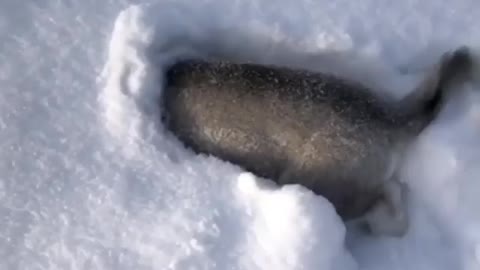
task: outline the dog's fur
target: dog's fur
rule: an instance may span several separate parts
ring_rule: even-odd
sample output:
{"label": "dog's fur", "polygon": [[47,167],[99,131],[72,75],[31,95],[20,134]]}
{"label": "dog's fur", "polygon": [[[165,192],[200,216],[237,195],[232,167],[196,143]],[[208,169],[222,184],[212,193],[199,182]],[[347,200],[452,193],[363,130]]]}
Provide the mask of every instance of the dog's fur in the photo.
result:
{"label": "dog's fur", "polygon": [[274,66],[243,64],[195,59],[180,61],[171,65],[166,72],[162,105],[164,125],[186,145],[198,153],[210,154],[239,166],[262,177],[270,179],[279,184],[300,184],[325,197],[332,203],[340,216],[345,220],[364,218],[370,230],[378,234],[403,235],[408,227],[405,204],[406,187],[398,181],[398,172],[405,149],[412,141],[437,115],[448,95],[452,83],[463,78],[471,68],[472,62],[469,51],[465,46],[452,52],[446,53],[420,86],[399,101],[389,100],[375,95],[361,84],[325,74]]}

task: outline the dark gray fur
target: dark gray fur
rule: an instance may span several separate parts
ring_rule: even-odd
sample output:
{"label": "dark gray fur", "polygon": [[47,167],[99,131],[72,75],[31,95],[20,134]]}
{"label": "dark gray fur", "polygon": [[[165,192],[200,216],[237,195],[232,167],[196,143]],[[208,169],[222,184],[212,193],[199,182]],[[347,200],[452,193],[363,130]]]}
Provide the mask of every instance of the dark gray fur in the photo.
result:
{"label": "dark gray fur", "polygon": [[370,213],[371,217],[384,215],[397,220],[396,228],[382,228],[373,221],[366,222],[372,229],[380,233],[402,235],[407,227],[405,211],[402,206],[405,193],[404,187],[396,180],[400,161],[407,146],[436,116],[448,94],[449,85],[469,71],[472,63],[468,49],[463,47],[453,52],[446,53],[421,85],[399,101],[388,100],[375,95],[361,84],[336,77],[304,70],[294,70],[284,67],[197,60],[182,60],[170,66],[165,75],[165,87],[162,97],[163,118],[166,127],[186,145],[198,153],[210,154],[237,165],[259,176],[270,179],[279,184],[300,184],[325,197],[332,203],[339,214],[346,221],[359,218]]}

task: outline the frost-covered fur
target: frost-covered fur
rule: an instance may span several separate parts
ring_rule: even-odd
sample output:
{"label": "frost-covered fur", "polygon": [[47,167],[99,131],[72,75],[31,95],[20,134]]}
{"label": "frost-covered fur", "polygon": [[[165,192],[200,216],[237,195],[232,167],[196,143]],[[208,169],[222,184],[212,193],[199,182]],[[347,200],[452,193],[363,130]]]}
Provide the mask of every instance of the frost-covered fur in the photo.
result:
{"label": "frost-covered fur", "polygon": [[279,184],[300,184],[327,198],[344,220],[363,219],[373,233],[401,236],[409,228],[405,204],[406,188],[398,179],[398,172],[405,150],[412,141],[436,116],[455,81],[464,79],[470,71],[472,63],[469,51],[465,46],[452,52],[446,53],[419,87],[399,101],[388,100],[375,95],[361,84],[325,74],[276,66],[244,64],[196,59],[180,61],[170,66],[166,74],[165,89],[162,98],[163,117],[166,127],[186,145],[198,153],[210,154],[237,165],[262,177],[271,179]]}

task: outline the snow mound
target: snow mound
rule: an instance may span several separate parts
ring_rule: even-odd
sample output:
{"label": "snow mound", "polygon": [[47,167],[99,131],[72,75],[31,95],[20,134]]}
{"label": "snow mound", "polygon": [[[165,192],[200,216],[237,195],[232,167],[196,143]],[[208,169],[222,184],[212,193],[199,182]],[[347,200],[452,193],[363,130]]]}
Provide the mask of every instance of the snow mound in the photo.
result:
{"label": "snow mound", "polygon": [[[419,139],[412,152],[404,176],[412,191],[410,202],[412,225],[408,235],[401,239],[369,238],[345,228],[327,201],[298,186],[273,187],[234,166],[211,157],[194,155],[164,130],[160,123],[159,99],[162,89],[162,67],[178,58],[196,54],[302,67],[341,74],[361,81],[368,85],[399,96],[410,90],[419,79],[418,75],[401,75],[402,70],[419,70],[437,60],[440,54],[457,46],[428,28],[442,12],[433,2],[418,9],[411,20],[397,26],[395,36],[388,31],[403,19],[401,14],[408,5],[398,4],[399,14],[368,13],[373,3],[368,1],[359,6],[343,3],[340,7],[306,2],[298,4],[283,0],[281,10],[262,2],[237,2],[230,4],[218,1],[196,3],[179,1],[153,5],[131,6],[118,16],[110,43],[109,55],[102,78],[104,85],[100,100],[103,120],[107,131],[106,141],[133,164],[149,163],[141,166],[144,174],[157,177],[155,185],[161,199],[149,214],[163,217],[133,228],[150,231],[136,241],[143,258],[149,258],[154,266],[167,266],[171,269],[225,269],[229,268],[258,269],[477,269],[480,263],[478,258],[480,217],[474,209],[479,201],[475,196],[479,189],[478,178],[480,174],[475,164],[479,159],[478,86],[474,83],[460,87],[462,91],[445,112]],[[415,22],[425,26],[413,32],[420,42],[413,44],[401,33],[411,30]],[[469,18],[459,21],[451,17],[444,17],[458,27],[470,23]],[[350,19],[353,12],[364,18],[372,17],[367,20]],[[468,40],[463,36],[458,36],[459,43]],[[456,29],[447,27],[452,34]]]}

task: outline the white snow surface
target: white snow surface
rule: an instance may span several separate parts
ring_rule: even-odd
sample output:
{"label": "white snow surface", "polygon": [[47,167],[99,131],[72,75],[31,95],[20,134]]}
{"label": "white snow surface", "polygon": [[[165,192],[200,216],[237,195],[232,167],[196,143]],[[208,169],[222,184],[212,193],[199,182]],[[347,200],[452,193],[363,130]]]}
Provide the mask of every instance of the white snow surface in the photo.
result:
{"label": "white snow surface", "polygon": [[219,159],[191,153],[161,126],[158,102],[162,89],[162,67],[179,57],[193,54],[217,56],[263,63],[274,63],[325,71],[360,80],[376,89],[400,96],[411,90],[425,68],[437,61],[442,53],[463,44],[480,47],[480,2],[475,0],[433,1],[261,0],[93,1],[7,1],[0,2],[0,234],[0,269],[328,269],[459,269],[480,270],[480,118],[480,85],[473,81],[458,87],[458,94],[437,119],[419,138],[412,149],[402,175],[412,190],[409,200],[410,230],[404,238],[367,237],[344,225],[328,201],[297,185],[278,187]]}

